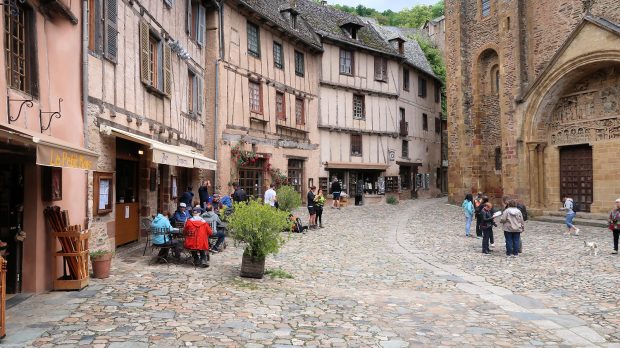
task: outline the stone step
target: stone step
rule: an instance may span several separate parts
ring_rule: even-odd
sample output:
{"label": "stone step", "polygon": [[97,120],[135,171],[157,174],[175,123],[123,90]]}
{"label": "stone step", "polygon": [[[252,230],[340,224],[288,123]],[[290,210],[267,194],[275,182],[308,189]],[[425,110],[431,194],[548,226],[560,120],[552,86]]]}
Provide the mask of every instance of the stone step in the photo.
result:
{"label": "stone step", "polygon": [[[577,217],[572,222],[577,226],[586,226],[607,228],[608,226],[607,221],[603,219],[586,219]],[[537,216],[532,218],[531,220],[545,222],[564,224],[566,218],[558,216],[543,215],[541,216]]]}

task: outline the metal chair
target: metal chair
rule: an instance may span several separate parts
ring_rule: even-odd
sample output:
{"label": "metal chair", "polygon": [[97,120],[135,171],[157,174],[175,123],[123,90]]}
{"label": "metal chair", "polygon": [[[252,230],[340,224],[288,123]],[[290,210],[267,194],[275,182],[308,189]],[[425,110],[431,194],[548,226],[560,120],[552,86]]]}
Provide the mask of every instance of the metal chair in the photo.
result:
{"label": "metal chair", "polygon": [[[170,231],[170,230],[166,228],[151,228],[150,231],[149,235],[158,236],[163,236],[164,238],[164,244],[151,244],[151,255],[155,249],[161,250],[164,249],[169,249],[172,247],[167,243],[171,240]],[[157,261],[162,260],[166,262],[164,263],[168,263],[167,259],[158,256]]]}
{"label": "metal chair", "polygon": [[150,243],[150,232],[152,220],[150,217],[142,217],[140,221],[141,230],[146,230],[147,232],[145,247],[144,251],[143,252],[143,256],[145,256],[146,251]]}

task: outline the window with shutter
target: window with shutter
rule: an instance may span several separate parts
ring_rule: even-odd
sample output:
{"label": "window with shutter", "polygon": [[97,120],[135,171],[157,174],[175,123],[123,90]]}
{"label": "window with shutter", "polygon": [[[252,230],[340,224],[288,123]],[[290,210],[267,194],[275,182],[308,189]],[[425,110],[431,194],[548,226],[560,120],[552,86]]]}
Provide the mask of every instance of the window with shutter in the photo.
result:
{"label": "window with shutter", "polygon": [[167,96],[171,96],[172,82],[172,67],[171,61],[172,57],[171,50],[170,46],[160,41],[159,43],[160,47],[163,46],[163,91]]}
{"label": "window with shutter", "polygon": [[375,73],[375,80],[377,81],[386,82],[387,80],[387,59],[386,59],[382,57],[375,57],[374,59]]}
{"label": "window with shutter", "polygon": [[5,64],[7,84],[10,88],[16,89],[35,97],[38,95],[36,50],[35,49],[36,32],[34,29],[36,16],[32,9],[28,6],[21,3],[17,3],[17,10],[11,8],[7,5],[4,6],[4,28]]}
{"label": "window with shutter", "polygon": [[195,112],[196,108],[195,103],[197,98],[196,97],[196,77],[194,73],[190,70],[188,70],[188,90],[187,94],[188,98],[188,113],[191,114]]}
{"label": "window with shutter", "polygon": [[191,33],[192,23],[192,0],[186,0],[186,33],[190,34]]}
{"label": "window with shutter", "polygon": [[204,91],[203,80],[200,76],[196,76],[197,88],[197,104],[196,102],[197,109],[197,113],[201,116],[203,112],[204,98]]}
{"label": "window with shutter", "polygon": [[174,0],[163,0],[165,5],[169,8],[171,8],[174,4]]}
{"label": "window with shutter", "polygon": [[403,90],[408,91],[410,90],[410,74],[409,69],[405,68],[403,70]]}
{"label": "window with shutter", "polygon": [[141,21],[139,24],[140,58],[140,74],[141,80],[144,84],[151,85],[151,75],[150,52],[150,39],[149,26],[145,21]]}
{"label": "window with shutter", "polygon": [[197,42],[200,46],[204,46],[205,45],[205,41],[206,19],[206,10],[204,6],[199,4],[198,9],[198,15],[196,40]]}
{"label": "window with shutter", "polygon": [[424,131],[428,131],[428,118],[427,114],[424,113],[423,116],[422,120],[423,122],[423,129]]}
{"label": "window with shutter", "polygon": [[101,54],[103,53],[103,31],[102,0],[89,0],[88,5],[89,13],[88,17],[89,35],[89,50],[94,53]]}
{"label": "window with shutter", "polygon": [[104,5],[104,54],[105,58],[112,62],[117,63],[118,45],[118,17],[117,0],[105,0]]}
{"label": "window with shutter", "polygon": [[441,132],[441,121],[439,117],[436,117],[435,120],[435,132],[436,134],[440,134]]}

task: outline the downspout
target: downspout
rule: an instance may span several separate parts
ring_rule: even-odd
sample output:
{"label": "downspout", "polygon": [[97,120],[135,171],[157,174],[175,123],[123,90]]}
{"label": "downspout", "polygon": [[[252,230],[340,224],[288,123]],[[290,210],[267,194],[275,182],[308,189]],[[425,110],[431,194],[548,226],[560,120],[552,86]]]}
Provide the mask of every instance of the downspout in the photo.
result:
{"label": "downspout", "polygon": [[88,27],[88,0],[83,0],[82,13],[82,87],[82,103],[83,121],[84,143],[84,147],[88,148],[89,143],[88,130],[88,59],[89,32]]}
{"label": "downspout", "polygon": [[[219,52],[219,56],[215,62],[215,94],[214,117],[214,135],[213,139],[214,145],[214,160],[217,161],[218,159],[218,129],[219,107],[219,67],[220,61],[224,59],[224,45],[223,22],[223,10],[224,12],[223,0],[213,0],[214,4],[217,6],[219,18],[218,19]],[[218,179],[217,172],[214,177],[213,186],[213,190],[215,190],[218,184],[217,179]]]}

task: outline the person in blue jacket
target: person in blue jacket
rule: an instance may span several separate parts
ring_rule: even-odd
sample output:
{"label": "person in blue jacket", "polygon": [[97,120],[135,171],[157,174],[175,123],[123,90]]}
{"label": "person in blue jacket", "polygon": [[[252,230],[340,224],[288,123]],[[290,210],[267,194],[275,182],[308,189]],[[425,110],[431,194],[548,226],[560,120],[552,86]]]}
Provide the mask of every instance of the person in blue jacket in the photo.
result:
{"label": "person in blue jacket", "polygon": [[187,207],[186,203],[180,203],[178,208],[176,212],[174,214],[172,218],[172,223],[176,223],[179,222],[183,224],[190,218],[190,214],[189,213],[186,209],[187,209]]}
{"label": "person in blue jacket", "polygon": [[[163,214],[158,214],[153,220],[151,224],[152,238],[152,244],[161,248],[157,257],[161,260],[167,261],[169,250],[171,247],[173,250],[173,257],[180,260],[181,245],[178,240],[172,239],[169,233],[173,230],[169,220]],[[168,233],[161,233],[166,232]]]}
{"label": "person in blue jacket", "polygon": [[463,211],[466,219],[466,223],[465,228],[466,237],[473,237],[473,236],[470,232],[472,222],[474,215],[474,211],[475,211],[473,202],[473,198],[472,194],[467,194],[462,204]]}

